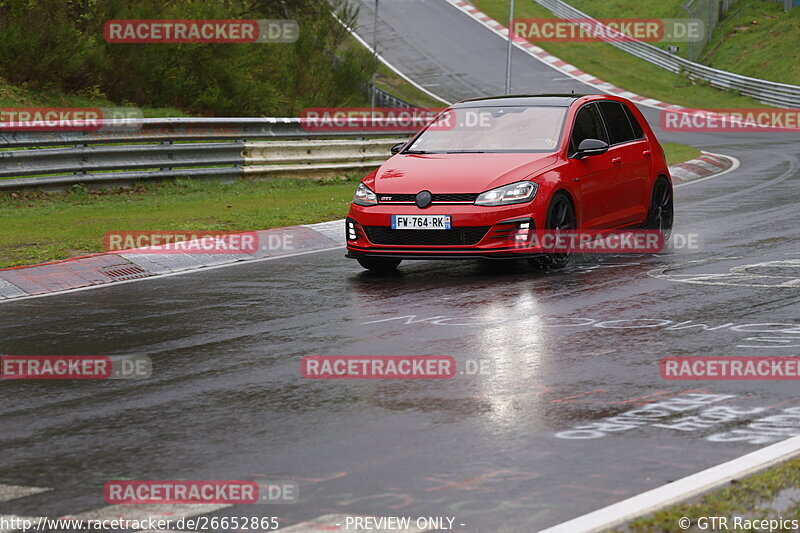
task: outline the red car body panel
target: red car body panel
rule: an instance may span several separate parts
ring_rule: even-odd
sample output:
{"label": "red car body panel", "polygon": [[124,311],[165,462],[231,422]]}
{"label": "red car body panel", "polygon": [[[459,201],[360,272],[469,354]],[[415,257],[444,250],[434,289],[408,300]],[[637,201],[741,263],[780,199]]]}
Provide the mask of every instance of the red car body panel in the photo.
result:
{"label": "red car body panel", "polygon": [[[414,195],[424,190],[437,194],[478,194],[500,186],[529,179],[539,187],[532,201],[519,204],[491,207],[468,203],[452,204],[435,202],[422,210],[413,203],[382,203],[370,206],[351,205],[347,221],[357,229],[358,239],[347,239],[348,257],[368,255],[410,258],[465,257],[515,257],[535,254],[537,250],[515,246],[512,238],[495,238],[508,228],[503,222],[530,218],[533,228],[545,228],[547,210],[553,195],[560,191],[567,192],[573,204],[578,227],[582,230],[600,230],[642,226],[646,221],[653,185],[658,176],[670,177],[663,151],[640,111],[626,99],[608,95],[588,95],[575,98],[569,107],[556,151],[548,153],[496,153],[396,154],[361,181],[380,198],[396,195]],[[641,126],[645,138],[613,145],[603,154],[577,159],[569,157],[571,132],[577,112],[586,102],[618,101],[627,106]],[[484,236],[475,244],[378,244],[369,239],[363,227],[390,229],[392,215],[450,215],[452,228],[489,227]]]}

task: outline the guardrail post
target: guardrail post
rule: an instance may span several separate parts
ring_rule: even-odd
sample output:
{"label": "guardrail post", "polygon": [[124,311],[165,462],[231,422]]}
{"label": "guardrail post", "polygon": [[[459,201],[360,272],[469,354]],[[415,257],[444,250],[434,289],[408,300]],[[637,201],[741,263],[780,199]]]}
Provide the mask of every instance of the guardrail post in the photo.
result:
{"label": "guardrail post", "polygon": [[[171,140],[165,140],[160,142],[161,145],[172,145],[173,143],[174,142],[170,139]],[[162,171],[168,171],[172,170],[172,167],[163,167],[159,169]]]}
{"label": "guardrail post", "polygon": [[[73,175],[79,176],[81,175],[85,175],[87,171],[83,170],[80,170],[73,172]],[[79,144],[75,145],[76,148],[80,149],[84,149],[88,147],[88,145],[84,143]],[[81,156],[81,161],[87,161],[87,159],[86,155]]]}

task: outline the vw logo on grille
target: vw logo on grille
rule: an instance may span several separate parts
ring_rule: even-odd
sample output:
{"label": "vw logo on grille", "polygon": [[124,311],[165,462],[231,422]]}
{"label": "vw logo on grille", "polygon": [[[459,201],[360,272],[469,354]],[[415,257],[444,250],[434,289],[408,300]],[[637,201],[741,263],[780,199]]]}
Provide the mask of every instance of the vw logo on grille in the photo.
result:
{"label": "vw logo on grille", "polygon": [[431,203],[432,199],[432,195],[429,191],[425,190],[418,193],[415,198],[415,203],[418,207],[423,209],[428,207]]}

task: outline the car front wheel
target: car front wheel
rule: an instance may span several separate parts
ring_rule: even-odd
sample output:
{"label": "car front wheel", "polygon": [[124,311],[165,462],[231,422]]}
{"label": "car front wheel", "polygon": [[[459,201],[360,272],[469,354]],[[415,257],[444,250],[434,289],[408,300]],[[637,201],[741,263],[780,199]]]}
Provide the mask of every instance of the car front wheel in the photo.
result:
{"label": "car front wheel", "polygon": [[645,229],[660,231],[664,239],[664,243],[668,241],[672,232],[673,222],[673,202],[672,187],[667,179],[661,177],[656,180],[651,197]]}
{"label": "car front wheel", "polygon": [[[555,195],[551,201],[546,217],[546,230],[554,233],[575,231],[577,224],[573,206],[568,196],[565,193],[561,192]],[[543,254],[538,257],[528,259],[529,263],[537,268],[552,269],[561,269],[568,265],[572,257],[572,252],[567,252],[563,253],[553,253]]]}

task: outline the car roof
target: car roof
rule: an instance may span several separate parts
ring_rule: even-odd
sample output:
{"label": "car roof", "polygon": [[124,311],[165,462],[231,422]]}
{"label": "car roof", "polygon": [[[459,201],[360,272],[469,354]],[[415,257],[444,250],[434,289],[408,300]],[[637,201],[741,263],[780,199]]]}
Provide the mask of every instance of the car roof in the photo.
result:
{"label": "car roof", "polygon": [[594,96],[596,95],[576,94],[531,94],[527,95],[512,95],[475,98],[461,101],[451,107],[477,107],[500,106],[542,106],[569,107],[576,100],[586,96]]}

